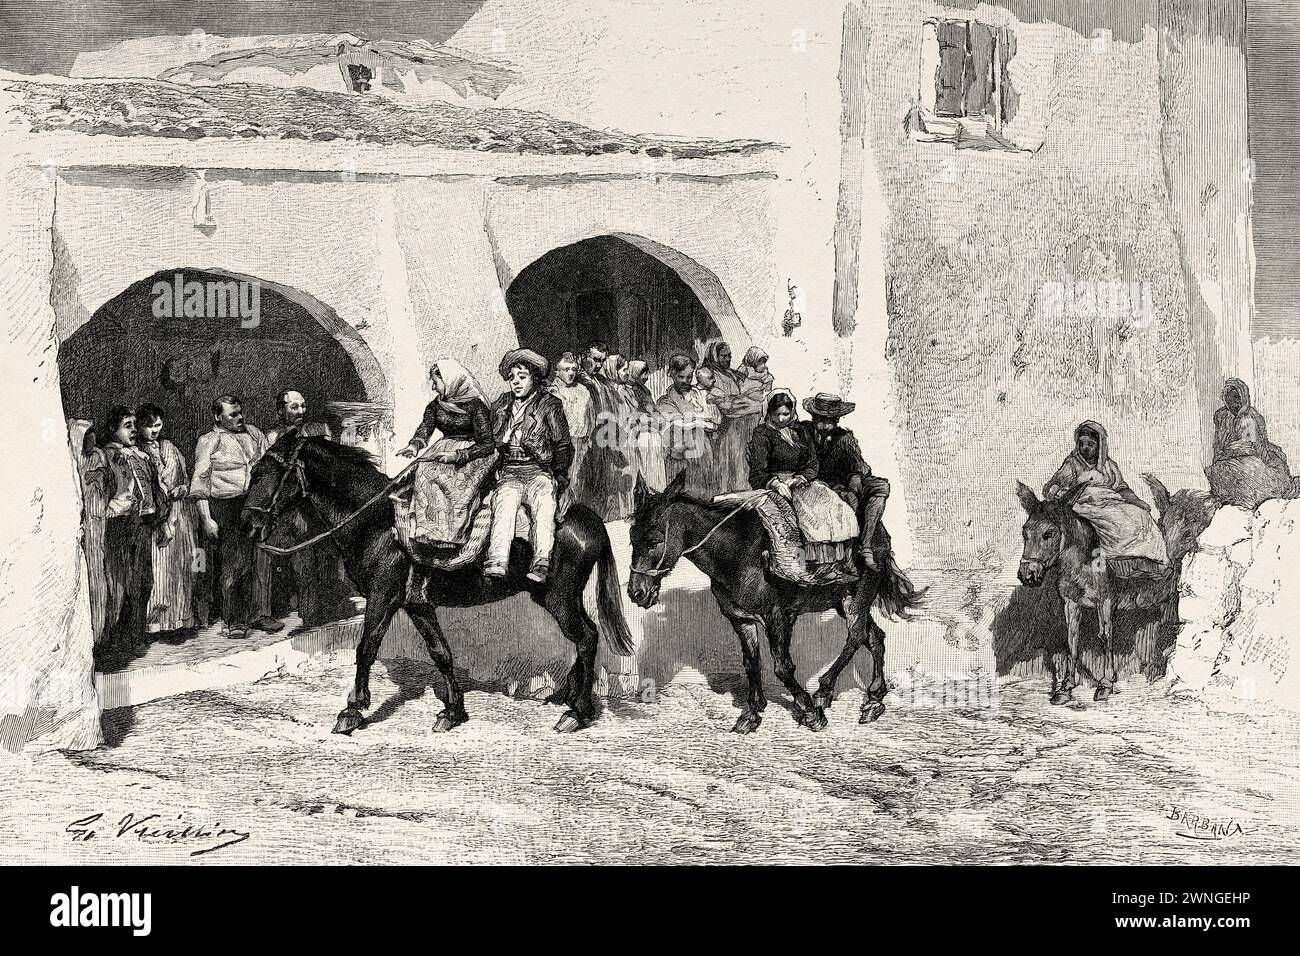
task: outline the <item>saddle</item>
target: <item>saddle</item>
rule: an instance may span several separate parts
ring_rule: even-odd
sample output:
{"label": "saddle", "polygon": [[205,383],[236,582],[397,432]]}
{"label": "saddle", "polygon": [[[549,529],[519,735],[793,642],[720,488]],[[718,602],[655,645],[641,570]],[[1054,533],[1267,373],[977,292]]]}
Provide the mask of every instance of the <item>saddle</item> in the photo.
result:
{"label": "saddle", "polygon": [[844,583],[843,573],[826,565],[819,565],[808,560],[809,550],[799,526],[795,509],[783,495],[760,490],[729,493],[716,496],[712,499],[715,504],[730,504],[749,503],[758,515],[768,535],[772,547],[766,552],[768,571],[776,577],[802,586],[816,586],[834,583]]}

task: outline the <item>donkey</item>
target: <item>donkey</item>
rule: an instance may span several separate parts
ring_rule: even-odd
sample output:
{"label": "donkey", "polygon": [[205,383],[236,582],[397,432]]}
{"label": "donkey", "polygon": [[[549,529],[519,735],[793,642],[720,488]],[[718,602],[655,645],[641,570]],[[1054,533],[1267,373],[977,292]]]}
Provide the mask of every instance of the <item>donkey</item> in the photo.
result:
{"label": "donkey", "polygon": [[[659,600],[661,579],[685,556],[711,578],[714,597],[739,638],[749,687],[747,700],[733,730],[743,735],[757,731],[767,702],[763,687],[758,643],[760,630],[765,633],[772,653],[774,671],[791,695],[796,723],[817,732],[828,724],[823,710],[832,704],[836,679],[862,646],[870,648],[870,675],[858,721],[864,724],[877,720],[885,712],[885,633],[870,613],[875,604],[889,617],[905,617],[921,604],[924,596],[888,556],[879,571],[862,567],[857,582],[806,586],[776,578],[767,570],[766,551],[773,546],[759,516],[751,508],[700,501],[684,494],[685,475],[682,471],[662,493],[653,493],[639,476],[634,491],[634,515],[630,531],[632,562],[628,585],[629,596],[641,608],[652,608]],[[798,616],[834,608],[848,623],[848,636],[843,650],[820,679],[816,695],[810,695],[796,678],[790,651],[792,631]],[[880,525],[874,543],[878,554],[888,553],[888,534]]]}
{"label": "donkey", "polygon": [[1099,556],[1099,541],[1093,526],[1075,513],[1072,505],[1087,487],[1079,484],[1060,499],[1043,501],[1027,486],[1017,481],[1016,492],[1028,516],[1022,529],[1024,545],[1017,578],[1027,587],[1041,587],[1049,570],[1055,569],[1067,627],[1068,657],[1065,674],[1051,695],[1051,703],[1061,705],[1070,701],[1077,682],[1080,625],[1084,608],[1095,609],[1098,616],[1099,638],[1106,650],[1105,670],[1094,693],[1094,701],[1103,701],[1115,692],[1118,675],[1113,646],[1113,613],[1118,609],[1161,607],[1167,622],[1175,608],[1181,563],[1211,519],[1218,504],[1204,492],[1183,490],[1172,496],[1156,476],[1144,475],[1157,502],[1160,528],[1170,560],[1169,572],[1158,578],[1116,578]]}

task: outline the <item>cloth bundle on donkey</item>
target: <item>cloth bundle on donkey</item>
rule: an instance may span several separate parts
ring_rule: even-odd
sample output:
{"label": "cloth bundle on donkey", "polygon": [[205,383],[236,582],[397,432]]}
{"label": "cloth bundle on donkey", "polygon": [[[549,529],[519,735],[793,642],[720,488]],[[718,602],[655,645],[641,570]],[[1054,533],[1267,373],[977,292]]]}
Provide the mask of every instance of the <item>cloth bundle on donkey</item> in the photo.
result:
{"label": "cloth bundle on donkey", "polygon": [[[490,494],[478,508],[471,520],[465,543],[456,550],[431,547],[413,535],[416,524],[414,516],[402,513],[395,508],[394,534],[403,548],[417,564],[428,568],[447,571],[456,570],[481,563],[487,546],[492,520],[492,508]],[[531,528],[527,514],[521,512],[516,524],[516,537],[525,540],[529,539]]]}

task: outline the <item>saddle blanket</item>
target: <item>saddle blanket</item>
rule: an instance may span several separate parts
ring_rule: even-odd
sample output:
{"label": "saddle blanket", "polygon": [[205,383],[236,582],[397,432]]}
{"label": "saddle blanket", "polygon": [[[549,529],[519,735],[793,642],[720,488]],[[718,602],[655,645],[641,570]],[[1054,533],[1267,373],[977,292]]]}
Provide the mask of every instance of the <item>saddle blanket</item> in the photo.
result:
{"label": "saddle blanket", "polygon": [[728,493],[716,496],[711,500],[716,504],[728,504],[734,506],[745,502],[759,515],[771,543],[768,555],[768,569],[775,576],[799,585],[810,586],[826,583],[826,572],[811,564],[807,559],[811,552],[799,527],[794,508],[783,495],[763,490]]}
{"label": "saddle blanket", "polygon": [[[419,566],[446,571],[455,570],[480,563],[487,548],[493,515],[490,495],[475,512],[465,544],[458,548],[450,549],[435,548],[413,538],[416,527],[414,515],[395,505],[394,533],[402,547]],[[525,509],[521,509],[516,524],[515,537],[531,540],[531,520]]]}

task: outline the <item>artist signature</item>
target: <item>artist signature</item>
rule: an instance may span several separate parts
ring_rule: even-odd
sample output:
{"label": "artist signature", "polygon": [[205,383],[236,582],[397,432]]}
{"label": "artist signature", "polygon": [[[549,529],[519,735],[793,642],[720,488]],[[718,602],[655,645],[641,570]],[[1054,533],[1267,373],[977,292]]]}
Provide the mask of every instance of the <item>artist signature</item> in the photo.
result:
{"label": "artist signature", "polygon": [[1208,840],[1221,840],[1241,835],[1246,832],[1242,824],[1233,817],[1213,817],[1204,815],[1172,803],[1162,803],[1159,807],[1160,814],[1168,820],[1175,821],[1179,828],[1175,831],[1175,835],[1189,839]]}
{"label": "artist signature", "polygon": [[178,814],[174,821],[166,820],[159,814],[125,813],[114,823],[106,820],[101,811],[78,818],[65,827],[65,832],[71,835],[73,842],[85,842],[105,836],[114,839],[136,839],[139,843],[198,846],[189,853],[192,857],[212,853],[248,840],[252,836],[249,832],[216,825],[186,822],[182,814]]}

